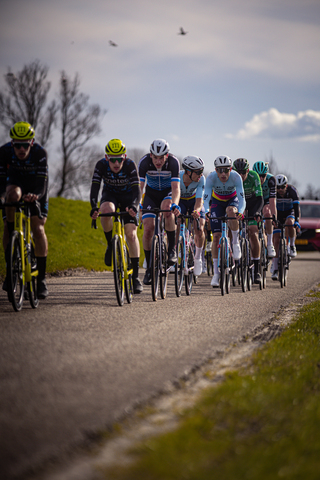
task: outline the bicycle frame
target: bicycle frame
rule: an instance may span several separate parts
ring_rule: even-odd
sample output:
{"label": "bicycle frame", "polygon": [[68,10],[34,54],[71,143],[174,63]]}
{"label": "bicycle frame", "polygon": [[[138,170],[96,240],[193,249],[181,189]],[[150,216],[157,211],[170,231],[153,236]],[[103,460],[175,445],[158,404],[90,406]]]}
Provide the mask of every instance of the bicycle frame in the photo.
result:
{"label": "bicycle frame", "polygon": [[287,250],[288,245],[285,230],[287,226],[293,226],[285,223],[283,224],[278,221],[278,229],[280,229],[280,239],[279,243],[278,262],[278,269],[279,273],[278,277],[280,282],[281,289],[282,288],[287,285],[287,278],[290,262],[291,264],[291,258],[288,253],[288,248]]}
{"label": "bicycle frame", "polygon": [[[176,294],[178,297],[181,295],[181,291],[183,280],[184,278],[185,280],[186,295],[190,295],[192,287],[193,280],[194,260],[189,258],[190,251],[193,251],[193,225],[194,217],[191,215],[180,214],[178,218],[181,220],[180,227],[180,231],[178,240],[177,251],[177,255],[179,256],[179,251],[181,256],[179,265],[179,258],[175,270],[175,284]],[[199,227],[199,219],[197,222]]]}

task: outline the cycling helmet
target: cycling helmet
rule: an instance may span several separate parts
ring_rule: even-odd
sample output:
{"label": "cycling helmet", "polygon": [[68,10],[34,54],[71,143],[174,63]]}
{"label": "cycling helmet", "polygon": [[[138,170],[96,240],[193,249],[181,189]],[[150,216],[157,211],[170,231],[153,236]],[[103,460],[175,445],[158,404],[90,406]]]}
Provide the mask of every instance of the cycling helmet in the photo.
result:
{"label": "cycling helmet", "polygon": [[186,170],[192,170],[190,171],[202,169],[203,170],[205,165],[204,164],[203,160],[200,157],[196,156],[188,156],[184,158],[182,162],[182,167]]}
{"label": "cycling helmet", "polygon": [[215,168],[220,167],[231,167],[232,163],[232,161],[230,157],[226,156],[220,156],[215,159],[214,164]]}
{"label": "cycling helmet", "polygon": [[118,156],[122,155],[126,153],[126,147],[124,143],[119,139],[113,139],[109,141],[105,148],[105,151],[106,155],[114,155],[114,156],[118,155]]}
{"label": "cycling helmet", "polygon": [[268,163],[266,163],[262,161],[257,161],[259,162],[255,162],[252,168],[254,171],[260,175],[265,175],[268,173],[269,169]]}
{"label": "cycling helmet", "polygon": [[11,139],[19,141],[26,141],[34,139],[35,135],[35,132],[33,128],[29,123],[21,121],[14,124],[14,125],[10,130],[10,135]]}
{"label": "cycling helmet", "polygon": [[237,158],[233,163],[233,169],[238,172],[245,172],[249,170],[249,163],[247,159],[243,158]]}
{"label": "cycling helmet", "polygon": [[150,152],[156,156],[161,156],[165,155],[170,152],[169,151],[170,147],[167,141],[163,139],[157,139],[153,141],[150,147]]}
{"label": "cycling helmet", "polygon": [[282,174],[280,174],[276,176],[276,183],[277,187],[280,186],[285,186],[288,182],[288,180],[286,176]]}

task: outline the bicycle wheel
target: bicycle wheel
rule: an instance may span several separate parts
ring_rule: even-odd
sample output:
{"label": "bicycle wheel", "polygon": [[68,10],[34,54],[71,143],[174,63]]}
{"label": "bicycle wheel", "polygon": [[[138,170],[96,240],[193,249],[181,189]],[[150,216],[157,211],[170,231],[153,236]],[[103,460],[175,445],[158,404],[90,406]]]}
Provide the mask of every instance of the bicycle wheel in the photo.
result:
{"label": "bicycle wheel", "polygon": [[31,268],[31,282],[28,282],[27,286],[29,299],[31,307],[33,308],[37,308],[39,304],[39,300],[37,294],[37,278],[38,274],[37,267],[37,262],[35,254],[33,242],[31,242],[31,254],[30,258]]}
{"label": "bicycle wheel", "polygon": [[234,260],[233,255],[231,250],[229,250],[229,270],[231,274],[232,282],[232,284],[235,288],[237,281],[237,268]]}
{"label": "bicycle wheel", "polygon": [[248,291],[247,290],[247,251],[246,244],[244,239],[240,239],[241,253],[241,259],[239,260],[240,268],[240,278],[242,290],[244,292]]}
{"label": "bicycle wheel", "polygon": [[193,248],[191,244],[189,244],[187,248],[186,263],[187,268],[188,272],[185,276],[185,284],[186,294],[189,295],[191,294],[193,283],[193,279],[194,259],[194,255]]}
{"label": "bicycle wheel", "polygon": [[279,260],[278,265],[279,279],[281,288],[285,287],[284,286],[284,271],[285,265],[284,261],[285,249],[285,244],[284,239],[282,239],[280,240],[279,249]]}
{"label": "bicycle wheel", "polygon": [[8,292],[8,299],[12,304],[15,311],[20,311],[22,308],[24,296],[24,288],[22,266],[22,255],[20,243],[20,236],[18,232],[14,231],[11,236],[9,242],[9,246],[10,252],[8,260],[7,272]]}
{"label": "bicycle wheel", "polygon": [[152,297],[154,301],[157,301],[159,283],[160,271],[160,261],[159,242],[159,238],[158,236],[154,236],[152,241],[151,258],[151,283]]}
{"label": "bicycle wheel", "polygon": [[212,276],[213,274],[213,266],[212,253],[210,252],[206,252],[206,258],[207,270],[207,274],[208,276]]}
{"label": "bicycle wheel", "polygon": [[132,268],[127,245],[125,243],[124,248],[124,254],[125,266],[126,270],[128,274],[128,278],[124,280],[125,292],[127,303],[132,303],[134,290],[133,288],[133,284],[132,273],[129,274],[128,272],[132,270]]}
{"label": "bicycle wheel", "polygon": [[160,271],[160,289],[161,299],[165,299],[167,291],[168,271],[167,265],[168,261],[168,257],[167,246],[164,240],[161,245],[162,249],[162,263]]}
{"label": "bicycle wheel", "polygon": [[251,261],[250,248],[249,242],[250,241],[246,240],[246,245],[247,255],[246,253],[247,261],[247,287],[248,291],[251,291],[252,290],[253,276],[253,265]]}
{"label": "bicycle wheel", "polygon": [[284,270],[283,274],[284,280],[284,286],[287,286],[287,281],[289,266],[289,256],[288,252],[287,245],[286,241],[284,241]]}
{"label": "bicycle wheel", "polygon": [[184,278],[184,261],[185,263],[184,254],[184,246],[183,239],[180,235],[177,246],[177,263],[175,267],[175,288],[176,296],[179,297],[181,296],[182,287]]}
{"label": "bicycle wheel", "polygon": [[220,283],[221,295],[224,295],[226,292],[226,249],[225,238],[221,237],[219,247],[219,256],[220,276]]}
{"label": "bicycle wheel", "polygon": [[123,267],[121,253],[121,246],[119,236],[115,235],[112,240],[112,244],[113,266],[114,280],[117,299],[119,306],[122,306],[124,303],[124,282]]}
{"label": "bicycle wheel", "polygon": [[260,288],[261,290],[266,288],[266,281],[267,263],[267,259],[265,243],[263,239],[260,242],[260,272],[262,280],[260,284]]}

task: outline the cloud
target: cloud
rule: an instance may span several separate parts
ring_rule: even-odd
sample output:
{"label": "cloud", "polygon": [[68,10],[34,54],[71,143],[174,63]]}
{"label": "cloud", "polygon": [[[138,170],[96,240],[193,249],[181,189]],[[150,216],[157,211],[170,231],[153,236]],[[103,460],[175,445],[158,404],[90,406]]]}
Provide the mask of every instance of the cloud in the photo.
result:
{"label": "cloud", "polygon": [[310,141],[315,142],[320,141],[320,111],[308,110],[300,112],[296,114],[286,113],[281,113],[275,108],[271,108],[253,116],[251,120],[245,123],[244,127],[238,131],[235,135],[227,133],[226,138],[243,140],[257,138],[290,139],[291,138],[303,141]]}

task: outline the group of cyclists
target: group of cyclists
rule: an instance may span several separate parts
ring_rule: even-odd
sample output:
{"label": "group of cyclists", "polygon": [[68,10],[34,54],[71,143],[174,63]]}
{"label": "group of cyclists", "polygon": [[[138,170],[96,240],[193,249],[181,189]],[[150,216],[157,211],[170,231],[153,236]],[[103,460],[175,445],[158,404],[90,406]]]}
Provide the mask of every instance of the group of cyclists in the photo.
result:
{"label": "group of cyclists", "polygon": [[[143,285],[151,285],[150,255],[156,216],[152,209],[159,208],[167,211],[163,213],[168,245],[168,263],[173,269],[177,261],[176,245],[179,229],[179,214],[193,215],[195,242],[194,275],[199,276],[205,269],[203,258],[205,246],[212,251],[213,267],[212,287],[219,287],[218,246],[221,235],[221,216],[231,217],[228,223],[232,240],[232,250],[235,261],[241,258],[239,239],[239,220],[245,213],[249,218],[249,237],[254,269],[254,283],[260,283],[260,247],[257,224],[264,218],[268,257],[273,259],[271,271],[273,279],[277,279],[278,272],[277,259],[279,239],[279,232],[276,227],[277,219],[289,225],[289,253],[292,258],[296,256],[295,240],[300,214],[298,193],[295,187],[289,184],[286,175],[272,176],[266,162],[257,161],[250,170],[248,159],[238,158],[233,163],[230,157],[221,154],[214,161],[214,170],[205,178],[204,173],[205,163],[199,156],[189,155],[182,159],[182,170],[178,158],[171,153],[168,141],[156,138],[151,144],[149,152],[141,158],[138,165],[126,155],[126,145],[119,139],[111,139],[105,147],[105,156],[96,163],[93,174],[90,193],[91,217],[97,219],[100,213],[110,213],[119,208],[128,213],[124,217],[124,228],[133,270],[133,287],[135,295],[143,292]],[[35,245],[39,274],[37,278],[38,298],[43,299],[49,296],[45,278],[48,247],[45,226],[48,213],[48,172],[47,153],[35,140],[34,128],[27,122],[17,122],[10,130],[11,141],[0,147],[0,201],[8,203],[22,200],[40,203],[41,219],[34,207],[31,212],[31,224]],[[100,217],[107,244],[104,261],[107,266],[111,266],[113,217]],[[3,211],[4,228],[3,243],[6,260],[8,255],[7,248],[9,237],[14,229],[14,207],[6,207]],[[139,278],[140,245],[137,234],[139,212],[143,223],[143,244],[146,266],[143,282]],[[5,279],[3,289],[7,288]],[[99,200],[101,183],[102,192]]]}

